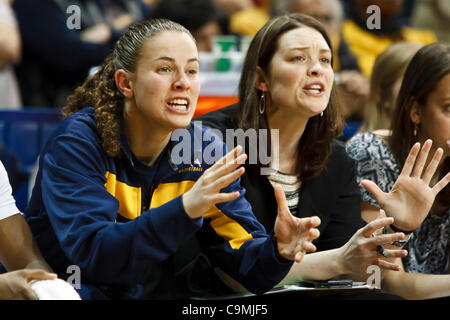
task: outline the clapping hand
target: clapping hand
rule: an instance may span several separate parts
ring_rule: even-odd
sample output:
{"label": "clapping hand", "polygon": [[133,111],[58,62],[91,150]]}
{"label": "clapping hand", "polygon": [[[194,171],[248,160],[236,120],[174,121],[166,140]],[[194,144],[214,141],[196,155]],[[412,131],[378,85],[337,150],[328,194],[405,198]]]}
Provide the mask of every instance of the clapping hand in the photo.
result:
{"label": "clapping hand", "polygon": [[420,143],[417,143],[412,147],[401,172],[392,189],[389,193],[383,192],[375,183],[368,180],[364,180],[360,183],[370,192],[371,192],[381,207],[385,210],[387,215],[394,218],[394,228],[406,231],[413,231],[421,224],[429,212],[434,202],[436,196],[450,181],[450,172],[432,187],[429,186],[431,180],[436,171],[443,154],[443,150],[439,147],[424,172],[424,168],[432,144],[432,140],[427,140],[420,151]]}
{"label": "clapping hand", "polygon": [[278,251],[280,255],[289,260],[295,260],[295,262],[300,263],[303,257],[306,252],[312,252],[316,251],[316,247],[310,242],[319,237],[319,231],[315,228],[321,223],[320,218],[316,216],[305,218],[299,218],[292,215],[289,210],[283,189],[279,186],[275,186],[275,195],[278,207],[278,214],[275,223],[274,231],[277,241]]}

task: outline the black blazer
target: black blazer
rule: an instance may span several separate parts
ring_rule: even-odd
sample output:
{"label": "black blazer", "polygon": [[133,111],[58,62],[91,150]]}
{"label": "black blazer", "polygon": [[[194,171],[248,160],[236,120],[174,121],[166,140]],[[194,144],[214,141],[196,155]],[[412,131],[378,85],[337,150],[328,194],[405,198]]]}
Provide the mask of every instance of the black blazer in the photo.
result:
{"label": "black blazer", "polygon": [[[339,247],[346,243],[358,229],[365,225],[361,217],[360,194],[356,179],[355,166],[353,160],[348,157],[343,143],[335,139],[326,167],[320,175],[303,182],[299,195],[299,206],[297,216],[302,217],[307,217],[315,215],[320,216],[321,224],[318,228],[320,232],[320,237],[314,241],[318,251],[331,249]],[[241,178],[241,184],[246,190],[245,196],[251,205],[255,215],[264,226],[268,232],[273,232],[274,224],[277,213],[277,206],[274,194],[274,190],[267,178],[259,173],[259,168],[253,165],[246,165],[246,172]],[[224,138],[226,129],[236,129],[237,125],[234,119],[240,104],[236,104],[198,117],[192,121],[202,121],[202,125],[206,125],[221,131]]]}

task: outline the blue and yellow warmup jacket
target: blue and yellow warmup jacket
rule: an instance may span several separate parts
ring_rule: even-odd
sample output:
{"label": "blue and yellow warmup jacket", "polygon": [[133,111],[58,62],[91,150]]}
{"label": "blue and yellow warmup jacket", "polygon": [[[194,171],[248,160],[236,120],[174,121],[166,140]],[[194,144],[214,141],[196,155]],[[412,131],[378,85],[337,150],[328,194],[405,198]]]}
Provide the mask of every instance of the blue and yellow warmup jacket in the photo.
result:
{"label": "blue and yellow warmup jacket", "polygon": [[183,164],[173,160],[172,151],[180,146],[179,141],[170,141],[153,166],[143,165],[131,152],[123,134],[121,140],[122,158],[111,158],[102,149],[96,127],[93,108],[88,107],[66,118],[49,140],[40,156],[39,171],[30,202],[25,214],[39,247],[45,258],[55,271],[63,278],[72,277],[73,264],[81,269],[81,298],[141,298],[142,292],[141,277],[151,266],[168,258],[188,239],[197,235],[206,254],[212,262],[252,292],[261,293],[268,290],[280,281],[290,269],[292,262],[281,261],[277,258],[273,243],[253,214],[250,206],[243,196],[244,192],[238,179],[221,192],[241,191],[238,200],[214,205],[202,218],[190,219],[184,210],[181,195],[189,190],[209,165],[197,159],[201,152],[214,146],[226,152],[225,144],[217,138],[209,142],[195,136],[194,131],[204,133],[205,129],[192,124],[188,129],[191,138],[192,164]]}

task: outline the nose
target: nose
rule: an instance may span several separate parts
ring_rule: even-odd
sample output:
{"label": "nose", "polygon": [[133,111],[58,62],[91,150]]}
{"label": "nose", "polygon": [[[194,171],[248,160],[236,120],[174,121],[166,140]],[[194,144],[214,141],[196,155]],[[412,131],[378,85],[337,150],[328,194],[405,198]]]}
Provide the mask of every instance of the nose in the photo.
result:
{"label": "nose", "polygon": [[189,88],[189,81],[185,73],[184,72],[180,72],[178,73],[177,74],[175,79],[174,80],[174,84],[173,82],[174,89],[179,90],[184,90]]}
{"label": "nose", "polygon": [[310,65],[308,69],[308,75],[316,77],[322,75],[323,73],[323,68],[319,61],[320,60],[312,60]]}

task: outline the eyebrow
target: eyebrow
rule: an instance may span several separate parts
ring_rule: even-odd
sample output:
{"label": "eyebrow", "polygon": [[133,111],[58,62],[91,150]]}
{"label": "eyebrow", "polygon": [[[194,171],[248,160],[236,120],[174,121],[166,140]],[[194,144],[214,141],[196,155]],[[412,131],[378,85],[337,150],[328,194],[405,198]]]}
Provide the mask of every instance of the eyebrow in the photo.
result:
{"label": "eyebrow", "polygon": [[[152,60],[154,61],[163,60],[173,62],[175,62],[175,59],[170,57],[165,56],[161,56],[163,57],[159,57]],[[187,61],[189,62],[199,62],[199,59],[197,58],[192,58]]]}
{"label": "eyebrow", "polygon": [[[293,47],[288,50],[301,50],[310,49],[310,47],[309,46],[306,46],[302,47]],[[328,49],[323,48],[319,50],[321,51],[319,52],[326,52],[330,53],[332,52]]]}

